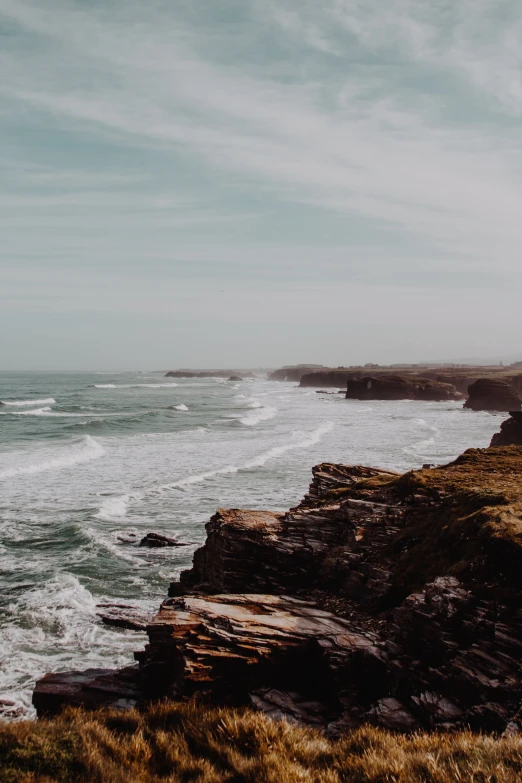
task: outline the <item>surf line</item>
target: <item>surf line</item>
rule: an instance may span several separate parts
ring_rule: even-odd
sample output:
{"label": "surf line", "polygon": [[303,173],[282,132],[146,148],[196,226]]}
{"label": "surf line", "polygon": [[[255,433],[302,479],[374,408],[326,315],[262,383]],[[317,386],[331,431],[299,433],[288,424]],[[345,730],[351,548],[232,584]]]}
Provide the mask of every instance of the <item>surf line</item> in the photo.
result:
{"label": "surf line", "polygon": [[197,474],[191,475],[177,481],[166,484],[151,487],[140,492],[131,493],[116,497],[112,497],[103,502],[96,516],[101,519],[108,520],[125,516],[129,505],[134,502],[138,502],[147,498],[156,496],[173,489],[183,489],[189,486],[200,483],[219,475],[235,474],[245,470],[263,467],[268,461],[290,451],[298,449],[305,449],[317,444],[334,426],[334,422],[326,420],[322,422],[320,426],[301,439],[295,442],[273,447],[250,460],[240,466],[227,465]]}

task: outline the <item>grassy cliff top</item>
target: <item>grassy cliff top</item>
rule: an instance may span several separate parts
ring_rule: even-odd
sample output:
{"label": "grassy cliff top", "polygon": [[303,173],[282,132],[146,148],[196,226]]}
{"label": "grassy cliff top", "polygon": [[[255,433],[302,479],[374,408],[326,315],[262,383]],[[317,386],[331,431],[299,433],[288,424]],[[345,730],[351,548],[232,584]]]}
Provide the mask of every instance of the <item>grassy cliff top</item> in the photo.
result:
{"label": "grassy cliff top", "polygon": [[339,740],[331,741],[314,731],[271,720],[258,713],[172,703],[159,705],[146,712],[110,712],[88,713],[71,711],[52,721],[26,722],[0,725],[0,783],[7,783],[225,783],[392,783],[437,783],[490,781],[513,783],[522,779],[522,739],[518,737],[497,738],[463,732],[452,734],[420,734],[406,737],[370,727],[355,730]]}

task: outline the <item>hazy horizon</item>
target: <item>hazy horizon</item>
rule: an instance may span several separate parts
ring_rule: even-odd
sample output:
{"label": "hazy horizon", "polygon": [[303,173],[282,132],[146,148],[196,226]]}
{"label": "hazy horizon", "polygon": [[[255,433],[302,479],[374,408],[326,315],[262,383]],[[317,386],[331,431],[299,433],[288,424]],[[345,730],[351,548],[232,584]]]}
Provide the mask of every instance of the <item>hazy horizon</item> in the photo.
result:
{"label": "hazy horizon", "polygon": [[354,1],[255,0],[187,3],[61,0],[0,0],[1,143],[0,370],[111,371],[138,368],[274,367],[309,362],[327,365],[437,361],[514,361],[521,359],[522,225],[518,212],[522,197],[520,118],[522,111],[522,12],[515,0],[464,0],[452,6],[441,0]]}

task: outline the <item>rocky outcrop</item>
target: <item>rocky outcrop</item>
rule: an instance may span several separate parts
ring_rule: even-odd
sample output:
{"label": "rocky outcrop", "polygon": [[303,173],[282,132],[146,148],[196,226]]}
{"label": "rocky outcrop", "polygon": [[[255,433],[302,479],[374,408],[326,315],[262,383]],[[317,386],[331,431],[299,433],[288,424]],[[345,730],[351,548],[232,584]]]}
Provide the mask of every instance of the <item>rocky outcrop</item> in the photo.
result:
{"label": "rocky outcrop", "polygon": [[149,644],[136,655],[138,666],[121,670],[49,675],[38,683],[33,700],[40,714],[52,714],[66,704],[116,704],[123,707],[156,699],[196,697],[220,704],[251,705],[272,715],[322,727],[332,735],[364,722],[404,731],[469,727],[482,730],[522,730],[522,590],[519,577],[522,566],[522,448],[471,449],[450,465],[399,474],[382,470],[325,463],[314,468],[311,488],[299,506],[285,513],[222,509],[207,524],[207,542],[195,553],[193,568],[183,573],[147,629]]}
{"label": "rocky outcrop", "polygon": [[509,383],[500,380],[485,378],[480,378],[468,387],[468,398],[464,405],[465,408],[469,408],[478,411],[519,411],[521,407],[521,401],[517,393]]}
{"label": "rocky outcrop", "polygon": [[328,387],[341,389],[346,387],[348,380],[362,376],[360,371],[349,370],[343,369],[323,369],[305,373],[300,379],[300,387]]}
{"label": "rocky outcrop", "polygon": [[504,421],[501,425],[499,433],[494,434],[490,443],[491,447],[509,446],[513,445],[518,446],[522,446],[522,412],[518,411],[512,411],[510,414],[510,418]]}
{"label": "rocky outcrop", "polygon": [[219,378],[230,379],[230,375],[238,376],[240,380],[247,378],[255,377],[253,373],[234,370],[207,370],[203,371],[185,370],[178,370],[174,371],[170,371],[165,374],[165,377],[184,379],[199,378],[211,378],[215,377]]}
{"label": "rocky outcrop", "polygon": [[384,375],[380,376],[370,376],[354,378],[347,381],[346,399],[369,400],[399,400],[404,399],[428,401],[434,401],[457,400],[462,399],[462,395],[452,385],[428,379],[411,376],[407,377],[395,375]]}
{"label": "rocky outcrop", "polygon": [[97,605],[97,614],[103,623],[107,625],[136,631],[145,631],[148,625],[154,617],[153,613],[147,612],[134,606],[124,604],[105,603]]}
{"label": "rocky outcrop", "polygon": [[144,547],[153,548],[176,547],[181,547],[189,545],[189,544],[179,542],[177,539],[153,532],[148,532],[140,541],[139,546]]}
{"label": "rocky outcrop", "polygon": [[282,381],[299,382],[304,374],[308,373],[315,369],[319,369],[323,365],[307,365],[299,364],[301,365],[288,366],[278,369],[269,373],[267,379],[271,381]]}

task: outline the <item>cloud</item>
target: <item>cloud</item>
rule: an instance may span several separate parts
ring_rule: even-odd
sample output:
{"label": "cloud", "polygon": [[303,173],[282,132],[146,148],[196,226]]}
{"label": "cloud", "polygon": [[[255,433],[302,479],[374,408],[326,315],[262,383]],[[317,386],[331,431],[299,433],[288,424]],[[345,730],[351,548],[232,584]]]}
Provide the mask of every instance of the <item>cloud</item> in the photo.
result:
{"label": "cloud", "polygon": [[[289,39],[299,37],[301,55],[269,67],[244,52],[241,61],[227,62],[223,52],[231,33],[224,23],[221,38],[208,28],[190,27],[187,14],[159,3],[147,4],[147,14],[140,5],[118,3],[110,9],[59,1],[45,6],[18,0],[1,0],[0,15],[27,36],[27,48],[4,55],[4,94],[13,101],[50,113],[56,121],[131,146],[144,145],[176,156],[182,151],[231,182],[287,203],[304,204],[369,220],[427,240],[440,251],[486,255],[500,246],[512,264],[514,248],[522,238],[517,206],[521,184],[512,167],[519,148],[516,129],[500,123],[489,98],[501,81],[509,87],[500,98],[512,111],[517,94],[515,74],[521,55],[513,46],[503,49],[514,35],[499,23],[499,30],[484,42],[477,35],[478,22],[487,23],[492,4],[483,1],[474,15],[460,8],[450,13],[445,3],[392,2],[384,9],[376,2],[357,3],[332,0],[318,7],[285,1],[265,11],[253,0],[246,6],[250,14],[237,32],[243,36],[256,19],[265,18],[267,38],[283,32]],[[443,104],[463,96],[466,78],[484,104],[480,117],[459,124]],[[433,73],[460,80],[458,94],[446,96],[421,79]],[[306,60],[310,47],[325,56],[317,62]],[[399,66],[409,74],[397,77]]]}
{"label": "cloud", "polygon": [[[22,307],[100,312],[119,294],[121,268],[141,268],[151,274],[150,285],[138,274],[125,301],[114,309],[152,311],[155,288],[161,312],[175,303],[177,313],[212,313],[218,319],[224,303],[204,281],[235,280],[229,297],[242,300],[232,312],[248,321],[255,310],[252,297],[266,294],[275,309],[286,305],[293,318],[316,291],[322,295],[313,312],[326,323],[342,323],[342,296],[360,313],[357,297],[376,295],[382,315],[394,323],[392,295],[407,309],[413,290],[424,303],[430,288],[445,292],[447,320],[459,325],[458,302],[465,289],[520,292],[519,249],[522,241],[519,118],[522,107],[522,16],[515,0],[466,0],[452,5],[443,0],[324,0],[244,0],[167,2],[48,0],[0,0],[2,99],[0,222],[3,234],[3,266],[37,267],[108,268],[103,297],[96,299],[95,284],[37,270],[28,300],[11,273],[3,278],[4,294]],[[465,304],[468,323],[480,323],[483,298]],[[519,323],[513,295],[499,317],[503,325]],[[147,291],[145,304],[139,304],[139,291]],[[413,321],[423,315],[409,308]]]}

